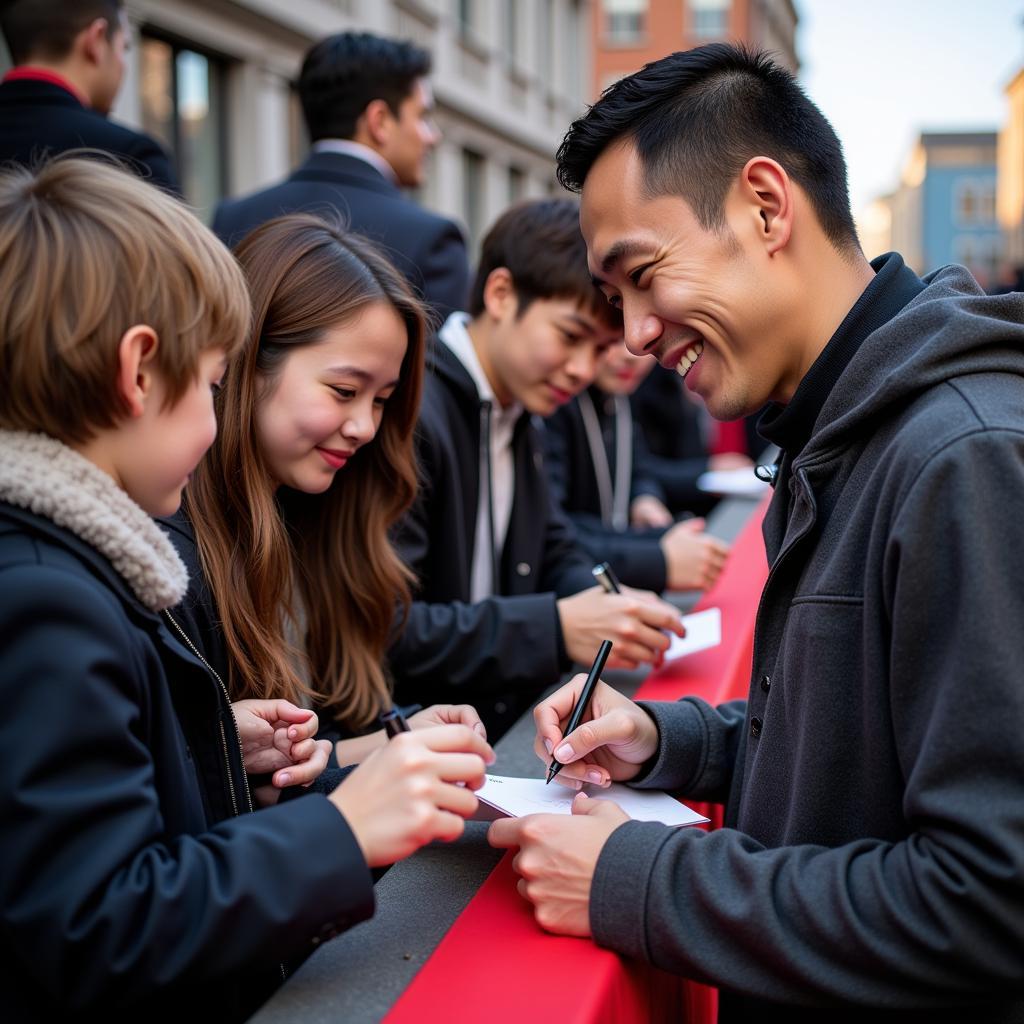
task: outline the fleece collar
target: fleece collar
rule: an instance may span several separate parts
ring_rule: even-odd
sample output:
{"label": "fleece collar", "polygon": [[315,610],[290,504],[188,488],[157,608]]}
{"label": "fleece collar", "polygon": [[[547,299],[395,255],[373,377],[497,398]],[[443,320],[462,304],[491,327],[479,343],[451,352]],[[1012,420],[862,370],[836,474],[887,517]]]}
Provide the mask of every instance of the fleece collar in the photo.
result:
{"label": "fleece collar", "polygon": [[44,434],[0,430],[0,500],[43,517],[73,534],[105,557],[144,606],[155,612],[178,604],[185,595],[189,578],[184,565],[169,540],[152,518],[123,491],[107,473],[61,442]]}

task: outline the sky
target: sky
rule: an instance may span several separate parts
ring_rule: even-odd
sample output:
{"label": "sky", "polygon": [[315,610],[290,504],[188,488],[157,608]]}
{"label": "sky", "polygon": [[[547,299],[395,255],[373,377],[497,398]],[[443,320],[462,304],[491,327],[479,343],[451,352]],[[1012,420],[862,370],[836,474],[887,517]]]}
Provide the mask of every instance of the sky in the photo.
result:
{"label": "sky", "polygon": [[914,140],[922,130],[997,130],[1006,116],[1005,84],[1024,64],[1024,0],[794,0],[800,17],[796,48],[802,64],[800,77],[805,90],[832,123],[844,145],[849,171],[851,198],[855,214],[863,210],[871,200],[894,189]]}

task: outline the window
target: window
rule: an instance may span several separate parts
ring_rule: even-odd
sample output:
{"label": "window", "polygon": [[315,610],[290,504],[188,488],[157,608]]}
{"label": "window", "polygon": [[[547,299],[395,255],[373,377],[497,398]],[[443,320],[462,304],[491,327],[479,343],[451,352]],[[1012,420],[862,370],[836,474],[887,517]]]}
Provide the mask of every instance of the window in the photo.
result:
{"label": "window", "polygon": [[554,11],[553,0],[542,0],[537,16],[538,50],[540,73],[550,90],[552,84],[554,53],[553,49],[554,19]]}
{"label": "window", "polygon": [[691,0],[690,4],[692,36],[697,40],[719,39],[727,35],[729,30],[729,19],[731,0]]}
{"label": "window", "polygon": [[521,60],[519,31],[520,17],[518,0],[505,0],[505,27],[506,49],[510,64],[516,65]]}
{"label": "window", "polygon": [[462,150],[463,164],[463,204],[466,226],[474,248],[482,236],[484,215],[484,191],[485,157],[477,152],[466,148]]}
{"label": "window", "polygon": [[605,42],[612,45],[632,45],[642,42],[645,37],[648,0],[602,0],[603,25]]}
{"label": "window", "polygon": [[996,282],[1002,256],[1002,239],[998,236],[972,235],[960,235],[953,239],[953,260],[965,266],[976,276],[983,287],[989,287]]}
{"label": "window", "polygon": [[510,205],[516,203],[525,197],[526,189],[526,173],[520,168],[514,165],[509,167],[508,172],[508,197]]}
{"label": "window", "polygon": [[462,38],[475,36],[479,31],[478,17],[479,13],[476,0],[458,0],[458,17],[459,33]]}
{"label": "window", "polygon": [[959,181],[955,191],[955,216],[958,223],[966,225],[978,224],[983,225],[994,224],[996,217],[995,207],[996,195],[996,184],[990,179],[967,179]]}
{"label": "window", "polygon": [[143,35],[140,48],[140,62],[143,129],[163,143],[170,154],[185,195],[189,202],[203,212],[209,213],[226,191],[226,148],[223,127],[224,99],[224,68],[222,62],[208,55],[160,38]]}

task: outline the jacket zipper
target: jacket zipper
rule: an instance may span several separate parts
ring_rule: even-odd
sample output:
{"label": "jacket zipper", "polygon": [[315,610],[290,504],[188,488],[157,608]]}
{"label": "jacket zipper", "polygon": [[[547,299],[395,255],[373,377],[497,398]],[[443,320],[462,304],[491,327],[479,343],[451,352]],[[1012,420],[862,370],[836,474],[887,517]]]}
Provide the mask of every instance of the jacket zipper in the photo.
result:
{"label": "jacket zipper", "polygon": [[[168,610],[164,609],[164,614],[193,653],[209,671],[219,684],[230,708],[231,701],[228,689],[219,675],[206,660]],[[235,816],[239,816],[239,812],[230,764],[229,752],[222,719],[219,724],[226,772],[233,812]],[[240,735],[232,714],[232,720],[234,724],[240,760],[244,771],[245,767],[244,757]],[[251,799],[246,789],[247,809],[250,813],[253,809]]]}
{"label": "jacket zipper", "polygon": [[[755,638],[757,626],[761,621],[764,604],[773,579],[784,562],[798,545],[814,526],[817,521],[817,514],[816,509],[809,522],[791,540],[788,546],[783,549],[770,569],[759,601],[755,621]],[[756,677],[757,671],[757,652],[755,648],[752,668],[752,678]],[[804,472],[803,466],[799,472]]]}
{"label": "jacket zipper", "polygon": [[[166,608],[163,613],[193,653],[198,658],[220,685],[230,710],[231,701],[228,689],[219,675],[195,646],[184,630]],[[219,726],[230,796],[234,815],[239,816],[238,806],[230,766],[230,761],[226,736],[222,718]],[[240,760],[245,774],[245,761],[240,734],[232,711],[232,722],[234,726]],[[247,807],[249,812],[253,811],[251,796],[247,785],[245,791]],[[287,971],[283,963],[278,964],[282,982],[287,980]]]}

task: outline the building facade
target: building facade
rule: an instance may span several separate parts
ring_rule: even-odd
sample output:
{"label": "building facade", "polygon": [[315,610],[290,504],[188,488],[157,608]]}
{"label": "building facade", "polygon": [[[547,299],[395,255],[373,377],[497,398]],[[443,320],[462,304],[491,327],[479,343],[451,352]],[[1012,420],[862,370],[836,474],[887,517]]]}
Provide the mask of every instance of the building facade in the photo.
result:
{"label": "building facade", "polygon": [[1002,262],[1003,240],[996,214],[996,155],[997,137],[995,132],[936,132],[921,134],[903,170],[900,187],[888,200],[891,211],[892,245],[918,273],[926,273],[951,262],[969,267],[984,287],[994,286]]}
{"label": "building facade", "polygon": [[1005,91],[1008,102],[1007,120],[999,134],[997,152],[998,179],[997,184],[997,218],[1004,237],[1004,256],[1007,267],[1016,275],[1016,268],[1024,268],[1024,67],[1008,83]]}
{"label": "building facade", "polygon": [[134,35],[127,74],[113,116],[158,137],[173,154],[187,198],[208,219],[218,198],[250,192],[283,177],[303,157],[307,142],[294,86],[304,52],[317,40],[333,32],[353,29],[413,40],[433,53],[433,85],[442,140],[433,154],[428,182],[419,198],[425,205],[461,221],[473,242],[512,200],[555,192],[554,153],[570,121],[580,113],[590,85],[589,0],[125,0]]}
{"label": "building facade", "polygon": [[740,41],[759,49],[771,51],[778,62],[796,74],[799,68],[795,44],[798,15],[792,0],[595,0],[592,6],[591,37],[594,55],[591,89],[594,97],[619,78],[637,70],[643,65],[673,52],[716,41]]}

